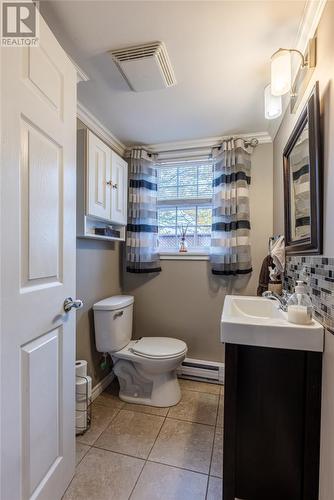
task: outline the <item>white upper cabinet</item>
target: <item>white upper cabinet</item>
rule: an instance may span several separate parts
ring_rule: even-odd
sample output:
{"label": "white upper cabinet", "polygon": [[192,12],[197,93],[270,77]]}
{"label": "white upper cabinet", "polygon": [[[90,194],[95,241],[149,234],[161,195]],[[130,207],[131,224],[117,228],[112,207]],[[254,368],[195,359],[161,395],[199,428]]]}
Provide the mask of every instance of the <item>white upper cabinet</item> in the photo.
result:
{"label": "white upper cabinet", "polygon": [[90,130],[86,130],[86,145],[86,216],[107,221],[108,222],[122,226],[126,226],[127,220],[127,178],[128,166],[126,161],[124,160],[94,134]]}
{"label": "white upper cabinet", "polygon": [[127,162],[114,152],[111,153],[111,178],[112,182],[111,191],[111,220],[115,223],[122,225],[126,225],[127,221],[127,189],[128,167]]}
{"label": "white upper cabinet", "polygon": [[87,159],[88,163],[87,176],[87,202],[86,207],[87,215],[109,220],[110,220],[111,208],[111,156],[112,152],[110,148],[96,136],[89,129],[87,132]]}

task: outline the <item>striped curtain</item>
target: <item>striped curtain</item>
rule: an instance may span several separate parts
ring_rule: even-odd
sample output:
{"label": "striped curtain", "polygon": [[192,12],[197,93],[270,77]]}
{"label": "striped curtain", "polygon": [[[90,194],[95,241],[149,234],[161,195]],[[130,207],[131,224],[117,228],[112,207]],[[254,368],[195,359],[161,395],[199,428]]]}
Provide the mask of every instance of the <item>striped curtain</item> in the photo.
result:
{"label": "striped curtain", "polygon": [[158,249],[157,197],[157,175],[154,155],[149,153],[141,148],[134,148],[128,153],[129,163],[129,193],[128,216],[127,234],[126,251],[127,271],[133,273],[149,273],[161,271]]}
{"label": "striped curtain", "polygon": [[249,188],[251,180],[251,154],[252,150],[251,146],[246,147],[242,139],[231,139],[223,142],[221,146],[213,149],[212,154],[214,166],[213,187],[212,235],[211,240],[210,258],[213,274],[226,276],[247,274],[252,272],[250,241],[250,229]]}

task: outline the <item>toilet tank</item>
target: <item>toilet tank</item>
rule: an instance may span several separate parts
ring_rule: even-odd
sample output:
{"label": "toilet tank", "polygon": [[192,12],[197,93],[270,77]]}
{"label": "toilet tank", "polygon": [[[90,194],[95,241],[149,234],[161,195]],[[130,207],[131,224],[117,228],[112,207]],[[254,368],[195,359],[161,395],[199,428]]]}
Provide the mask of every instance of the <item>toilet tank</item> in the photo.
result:
{"label": "toilet tank", "polygon": [[94,314],[95,333],[96,347],[99,352],[115,352],[120,350],[130,342],[132,334],[133,306],[134,300],[133,296],[123,295],[117,295],[105,299],[98,302],[93,306]]}

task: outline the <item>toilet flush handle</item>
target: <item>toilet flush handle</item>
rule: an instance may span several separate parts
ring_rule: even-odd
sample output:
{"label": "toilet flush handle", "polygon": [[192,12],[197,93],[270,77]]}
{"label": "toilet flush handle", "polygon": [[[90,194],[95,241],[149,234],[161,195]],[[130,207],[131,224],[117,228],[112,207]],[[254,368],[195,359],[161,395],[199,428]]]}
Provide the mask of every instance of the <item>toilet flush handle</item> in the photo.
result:
{"label": "toilet flush handle", "polygon": [[123,311],[118,311],[120,312],[115,313],[113,317],[114,320],[118,318],[119,317],[123,316]]}

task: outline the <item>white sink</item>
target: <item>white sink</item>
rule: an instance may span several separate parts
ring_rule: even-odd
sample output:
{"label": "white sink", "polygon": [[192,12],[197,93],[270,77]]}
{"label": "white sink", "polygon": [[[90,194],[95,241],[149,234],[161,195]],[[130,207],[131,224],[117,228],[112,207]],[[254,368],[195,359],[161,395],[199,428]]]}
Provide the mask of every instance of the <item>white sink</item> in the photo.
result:
{"label": "white sink", "polygon": [[288,322],[287,317],[287,313],[280,309],[278,302],[266,298],[249,296],[239,296],[227,295],[225,299],[221,321],[221,342],[228,343],[255,346],[287,349],[322,352],[324,347],[324,330],[322,325],[314,319],[310,325],[299,325]]}

